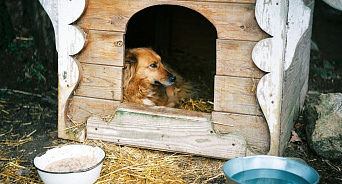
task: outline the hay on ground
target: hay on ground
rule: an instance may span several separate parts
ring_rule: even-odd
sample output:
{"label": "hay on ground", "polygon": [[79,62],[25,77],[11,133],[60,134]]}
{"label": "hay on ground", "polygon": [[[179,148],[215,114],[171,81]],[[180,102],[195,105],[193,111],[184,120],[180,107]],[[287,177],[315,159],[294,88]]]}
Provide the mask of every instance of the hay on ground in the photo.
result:
{"label": "hay on ground", "polygon": [[[101,141],[87,140],[84,144],[101,147],[106,153],[106,157],[104,161],[100,176],[95,184],[110,183],[164,183],[209,183],[214,180],[219,180],[224,181],[222,167],[225,161],[221,160],[192,156],[188,155],[164,152],[121,146],[110,143],[106,143]],[[21,160],[21,158],[6,158],[6,153],[2,153],[0,156],[0,183],[42,183],[35,168],[31,165],[32,161]],[[57,146],[68,144],[79,144],[69,141],[57,139],[54,143],[58,144]],[[4,146],[9,146],[9,144],[2,144],[2,151]]]}

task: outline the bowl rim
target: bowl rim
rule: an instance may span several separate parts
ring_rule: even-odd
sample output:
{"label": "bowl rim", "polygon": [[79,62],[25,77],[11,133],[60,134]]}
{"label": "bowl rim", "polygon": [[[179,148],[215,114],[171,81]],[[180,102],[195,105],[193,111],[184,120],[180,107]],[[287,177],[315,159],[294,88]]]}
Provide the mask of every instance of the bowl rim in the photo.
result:
{"label": "bowl rim", "polygon": [[[313,168],[307,164],[287,157],[274,156],[270,155],[252,155],[254,156],[238,157],[237,157],[227,161],[222,167],[223,172],[226,177],[233,181],[237,183],[239,183],[238,181],[234,179],[225,172],[227,172],[225,168],[226,168],[228,164],[234,162],[234,160],[239,160],[246,159],[246,160],[255,158],[259,157],[260,158],[262,158],[279,159],[284,161],[285,160],[286,160],[290,162],[301,165],[308,168],[312,171],[313,171],[316,176],[317,176],[317,180],[313,182],[316,184],[319,182],[320,178],[320,176],[318,172]],[[280,168],[279,170],[281,170]]]}
{"label": "bowl rim", "polygon": [[51,149],[47,150],[42,154],[41,155],[34,158],[33,163],[34,167],[39,171],[46,173],[53,174],[64,174],[81,173],[86,172],[96,168],[97,167],[101,164],[102,164],[106,156],[106,153],[101,147],[97,146],[86,145],[78,144],[72,144],[68,145],[64,145],[53,148],[52,149],[55,149],[67,146],[87,146],[95,148],[98,148],[103,151],[104,155],[102,159],[96,164],[93,166],[89,167],[85,169],[73,171],[59,172],[47,171],[36,166],[34,160],[38,157],[45,155],[47,151],[51,150]]}

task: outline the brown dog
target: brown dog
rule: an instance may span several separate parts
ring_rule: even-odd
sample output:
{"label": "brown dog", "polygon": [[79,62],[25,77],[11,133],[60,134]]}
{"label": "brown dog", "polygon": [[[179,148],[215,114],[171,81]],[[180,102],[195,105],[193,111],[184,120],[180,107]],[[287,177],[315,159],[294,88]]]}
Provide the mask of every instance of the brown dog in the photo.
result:
{"label": "brown dog", "polygon": [[156,52],[149,48],[137,48],[126,50],[123,85],[123,91],[124,101],[132,102],[141,104],[174,107],[183,99],[188,98],[191,93],[191,85],[183,80],[182,78],[171,73],[169,71],[161,62],[161,57]]}

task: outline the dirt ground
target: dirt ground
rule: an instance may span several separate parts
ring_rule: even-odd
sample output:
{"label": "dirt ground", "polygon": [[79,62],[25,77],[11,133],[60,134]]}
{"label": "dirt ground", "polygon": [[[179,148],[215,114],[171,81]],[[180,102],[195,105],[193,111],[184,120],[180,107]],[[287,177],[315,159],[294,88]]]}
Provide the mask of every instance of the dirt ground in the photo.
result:
{"label": "dirt ground", "polygon": [[[15,39],[4,49],[0,50],[0,156],[0,183],[22,183],[21,181],[14,178],[5,177],[4,168],[9,162],[13,161],[21,167],[30,169],[30,173],[19,173],[23,176],[36,174],[33,166],[32,161],[35,156],[44,152],[49,148],[69,141],[57,139],[57,63],[51,63],[51,59],[41,57],[41,51],[35,46],[35,40],[30,37],[29,33],[25,32],[24,37]],[[342,92],[342,40],[341,36],[342,30],[342,13],[334,10],[318,1],[315,9],[313,29],[313,41],[318,45],[318,50],[312,50],[311,54],[310,69],[309,91],[313,94],[317,92],[321,93]],[[332,161],[320,157],[310,150],[306,142],[305,131],[305,123],[300,116],[295,125],[294,129],[301,141],[290,142],[283,156],[302,158],[309,165],[318,171],[320,175],[320,183],[342,183],[342,160],[338,161]],[[209,181],[208,183],[225,183],[225,177],[221,176],[217,178]],[[22,36],[23,32],[17,29],[18,36]]]}

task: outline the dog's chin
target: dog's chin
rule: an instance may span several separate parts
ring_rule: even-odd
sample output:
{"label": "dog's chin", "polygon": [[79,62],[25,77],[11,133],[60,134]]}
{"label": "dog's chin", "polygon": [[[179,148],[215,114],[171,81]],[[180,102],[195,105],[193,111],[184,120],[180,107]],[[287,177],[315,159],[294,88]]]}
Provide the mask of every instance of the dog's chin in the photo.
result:
{"label": "dog's chin", "polygon": [[167,87],[173,84],[175,82],[160,83],[162,82],[156,81],[153,83],[156,85],[164,85],[162,86]]}

